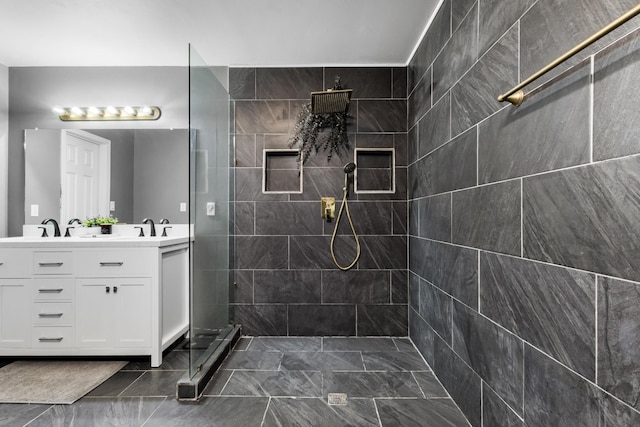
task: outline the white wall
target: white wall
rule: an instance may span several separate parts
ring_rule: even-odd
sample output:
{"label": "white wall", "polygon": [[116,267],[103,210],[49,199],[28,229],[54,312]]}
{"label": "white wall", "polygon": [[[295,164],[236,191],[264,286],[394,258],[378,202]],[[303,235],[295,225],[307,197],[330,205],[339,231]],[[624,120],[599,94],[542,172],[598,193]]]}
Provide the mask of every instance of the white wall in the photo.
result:
{"label": "white wall", "polygon": [[0,64],[0,172],[0,200],[0,237],[7,237],[7,228],[8,196],[7,192],[8,186],[8,89],[9,85],[8,80],[8,68]]}

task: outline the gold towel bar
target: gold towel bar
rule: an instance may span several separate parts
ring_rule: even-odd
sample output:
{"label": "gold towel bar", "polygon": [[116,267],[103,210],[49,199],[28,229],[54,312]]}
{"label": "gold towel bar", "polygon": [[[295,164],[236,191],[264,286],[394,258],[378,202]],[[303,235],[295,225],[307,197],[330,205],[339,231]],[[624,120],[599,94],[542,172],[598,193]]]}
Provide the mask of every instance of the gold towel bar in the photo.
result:
{"label": "gold towel bar", "polygon": [[598,40],[608,34],[640,13],[640,3],[629,11],[603,28],[556,59],[504,94],[498,96],[497,101],[502,102],[507,101],[518,107],[525,100],[525,92],[521,89],[556,67],[568,59]]}

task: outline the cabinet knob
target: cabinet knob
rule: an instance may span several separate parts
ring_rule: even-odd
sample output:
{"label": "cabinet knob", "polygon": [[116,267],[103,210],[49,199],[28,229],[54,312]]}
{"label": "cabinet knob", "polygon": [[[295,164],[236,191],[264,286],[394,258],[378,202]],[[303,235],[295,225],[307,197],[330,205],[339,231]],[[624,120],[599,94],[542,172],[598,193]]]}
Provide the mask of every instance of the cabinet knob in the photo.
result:
{"label": "cabinet knob", "polygon": [[118,289],[117,286],[113,286],[113,290],[114,294],[117,293]]}
{"label": "cabinet knob", "polygon": [[110,287],[108,286],[107,285],[105,289],[106,293],[110,293]]}

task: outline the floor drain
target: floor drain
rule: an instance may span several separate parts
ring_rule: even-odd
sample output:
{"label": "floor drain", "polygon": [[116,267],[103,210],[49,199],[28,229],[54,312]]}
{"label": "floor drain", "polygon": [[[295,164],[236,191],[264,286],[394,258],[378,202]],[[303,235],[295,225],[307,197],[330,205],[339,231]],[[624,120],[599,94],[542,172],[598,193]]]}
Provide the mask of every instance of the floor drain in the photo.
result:
{"label": "floor drain", "polygon": [[348,400],[347,394],[345,393],[329,393],[328,396],[328,404],[331,405],[346,405]]}

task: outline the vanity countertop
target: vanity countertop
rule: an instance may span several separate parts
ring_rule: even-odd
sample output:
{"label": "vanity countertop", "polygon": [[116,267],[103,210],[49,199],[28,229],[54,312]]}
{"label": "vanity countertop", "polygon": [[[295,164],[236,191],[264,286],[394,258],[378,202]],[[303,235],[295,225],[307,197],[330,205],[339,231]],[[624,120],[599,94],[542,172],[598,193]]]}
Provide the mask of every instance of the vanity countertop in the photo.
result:
{"label": "vanity countertop", "polygon": [[137,237],[110,235],[107,237],[97,236],[67,237],[16,237],[0,238],[0,248],[83,248],[106,247],[164,247],[186,243],[189,241],[189,237],[184,235],[180,236],[158,237]]}

